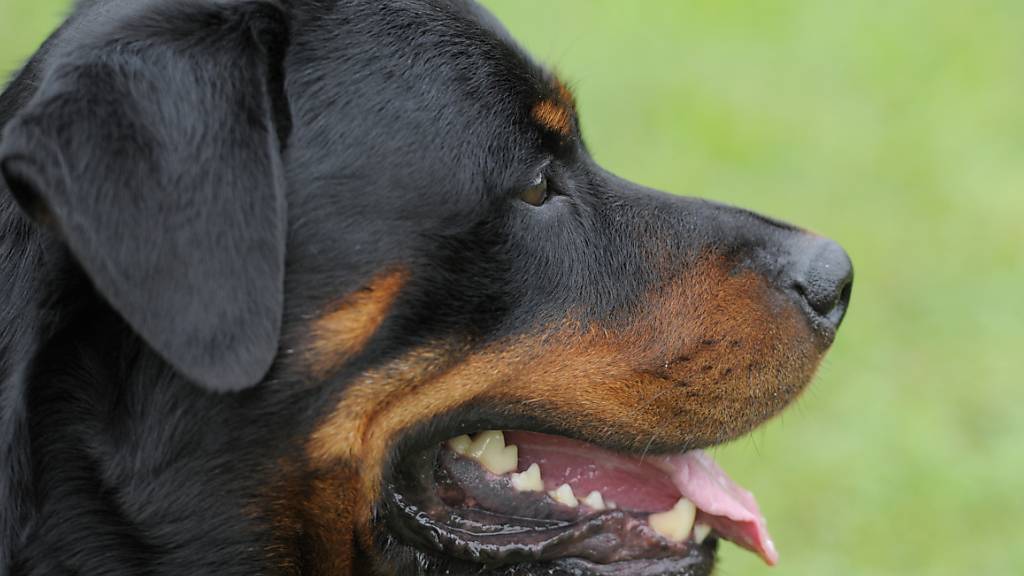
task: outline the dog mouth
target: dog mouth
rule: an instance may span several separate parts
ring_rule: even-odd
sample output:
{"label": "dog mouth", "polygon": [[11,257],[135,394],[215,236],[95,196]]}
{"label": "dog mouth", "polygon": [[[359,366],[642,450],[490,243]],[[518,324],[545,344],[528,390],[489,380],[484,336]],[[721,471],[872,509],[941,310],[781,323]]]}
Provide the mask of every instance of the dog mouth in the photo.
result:
{"label": "dog mouth", "polygon": [[564,567],[567,574],[709,574],[712,568],[719,538],[728,540],[760,556],[768,565],[777,562],[777,554],[754,496],[738,485],[703,451],[695,450],[672,456],[630,456],[567,437],[517,430],[489,430],[470,436],[459,436],[404,459],[394,480],[386,486],[384,502],[390,527],[402,538],[424,550],[461,561],[490,567],[529,564]]}

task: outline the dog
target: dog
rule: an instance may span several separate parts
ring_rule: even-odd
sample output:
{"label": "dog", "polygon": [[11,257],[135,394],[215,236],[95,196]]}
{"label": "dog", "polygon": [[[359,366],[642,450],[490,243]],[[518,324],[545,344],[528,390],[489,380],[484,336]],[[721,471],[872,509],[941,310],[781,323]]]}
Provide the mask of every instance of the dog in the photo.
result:
{"label": "dog", "polygon": [[739,437],[781,411],[809,384],[849,305],[851,262],[836,242],[745,210],[643,188],[604,171],[587,152],[569,85],[527,57],[490,13],[468,0],[79,0],[72,13],[0,95],[0,295],[0,574],[537,575],[709,575],[720,540],[731,540],[773,563],[777,557],[756,502],[700,450]]}

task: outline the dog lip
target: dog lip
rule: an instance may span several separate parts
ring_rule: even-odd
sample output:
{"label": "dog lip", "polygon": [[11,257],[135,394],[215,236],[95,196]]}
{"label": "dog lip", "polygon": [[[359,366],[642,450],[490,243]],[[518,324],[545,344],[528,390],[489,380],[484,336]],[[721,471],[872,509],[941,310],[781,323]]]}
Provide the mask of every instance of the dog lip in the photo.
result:
{"label": "dog lip", "polygon": [[[573,573],[601,575],[606,574],[692,574],[696,576],[710,574],[718,541],[712,535],[699,544],[691,541],[674,544],[661,539],[646,522],[647,513],[612,510],[570,521],[522,518],[495,514],[483,509],[448,506],[438,495],[434,469],[443,450],[439,443],[430,449],[404,453],[384,484],[377,517],[381,519],[396,542],[437,558],[437,562],[450,562],[460,566],[550,566],[567,559],[577,559]],[[593,566],[592,571],[581,566]]]}
{"label": "dog lip", "polygon": [[656,537],[641,515],[619,510],[608,511],[573,522],[550,520],[534,520],[492,514],[482,510],[457,508],[439,508],[415,503],[393,487],[387,496],[394,508],[389,516],[392,529],[404,540],[426,550],[466,561],[489,565],[512,565],[555,562],[569,558],[578,558],[598,566],[625,566],[632,562],[649,562],[687,559],[697,554],[713,562],[715,539],[710,537],[701,544],[689,544],[651,546]]}
{"label": "dog lip", "polygon": [[[505,565],[526,562],[550,562],[572,557],[581,558],[599,566],[627,566],[627,562],[639,562],[645,571],[639,573],[662,574],[657,571],[647,572],[646,567],[660,565],[656,560],[688,558],[691,548],[704,548],[712,541],[717,547],[717,537],[711,537],[699,544],[691,538],[676,545],[668,544],[652,532],[647,520],[648,508],[613,510],[570,517],[527,514],[527,519],[515,512],[516,507],[472,504],[467,508],[443,495],[435,475],[446,455],[449,463],[456,454],[436,443],[429,448],[407,458],[397,454],[396,465],[385,485],[382,516],[399,539],[425,550],[466,561]],[[654,468],[660,468],[683,493],[701,508],[699,519],[712,525],[715,532],[758,554],[769,564],[775,564],[777,556],[752,496],[729,479],[708,456],[698,450],[675,456],[647,457]],[[530,432],[509,432],[510,438],[527,444],[530,436],[541,437],[546,435]],[[618,541],[618,547],[609,548],[605,543],[610,539]],[[566,443],[583,442],[563,436]],[[612,574],[617,572],[599,571],[594,574]],[[687,573],[680,568],[671,574]],[[463,464],[474,461],[462,457]],[[595,445],[591,450],[605,450]],[[709,555],[713,565],[713,549]]]}
{"label": "dog lip", "polygon": [[717,542],[713,540],[692,549],[687,556],[654,560],[626,561],[604,565],[598,565],[583,559],[573,558],[565,559],[555,563],[559,568],[564,568],[566,572],[585,576],[710,576],[714,570]]}

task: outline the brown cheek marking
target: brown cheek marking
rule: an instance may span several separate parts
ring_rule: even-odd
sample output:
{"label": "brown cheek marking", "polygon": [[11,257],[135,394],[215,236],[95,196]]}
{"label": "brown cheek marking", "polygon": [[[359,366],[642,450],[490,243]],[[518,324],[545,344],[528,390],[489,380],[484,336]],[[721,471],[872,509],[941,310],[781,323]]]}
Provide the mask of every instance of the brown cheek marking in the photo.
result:
{"label": "brown cheek marking", "polygon": [[395,270],[377,276],[365,287],[349,295],[330,312],[318,319],[312,327],[313,338],[308,354],[313,376],[325,377],[361,351],[381,325],[407,278],[407,271]]}
{"label": "brown cheek marking", "polygon": [[653,440],[665,446],[699,446],[739,436],[781,409],[811,378],[821,354],[796,308],[773,300],[774,294],[755,273],[731,274],[719,260],[708,259],[686,276],[661,290],[623,327],[602,326],[583,328],[569,321],[540,335],[516,338],[476,352],[452,344],[421,349],[383,368],[366,374],[348,388],[334,411],[307,441],[307,453],[313,465],[329,466],[338,461],[360,462],[361,479],[356,517],[368,528],[372,504],[379,496],[384,461],[401,431],[473,400],[490,398],[511,410],[546,415],[569,431],[591,440],[642,450]]}
{"label": "brown cheek marking", "polygon": [[273,532],[272,544],[266,549],[269,562],[278,569],[274,573],[290,576],[309,575],[342,576],[359,573],[356,566],[357,546],[353,503],[360,497],[357,468],[346,462],[337,462],[328,467],[311,471],[287,463],[281,464],[282,476],[267,497]]}

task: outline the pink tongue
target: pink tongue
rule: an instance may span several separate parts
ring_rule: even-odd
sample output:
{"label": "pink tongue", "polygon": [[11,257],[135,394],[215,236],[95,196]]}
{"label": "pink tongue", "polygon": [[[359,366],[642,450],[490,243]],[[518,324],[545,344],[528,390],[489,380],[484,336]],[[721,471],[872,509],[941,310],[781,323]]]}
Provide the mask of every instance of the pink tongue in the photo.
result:
{"label": "pink tongue", "polygon": [[759,555],[768,565],[775,565],[778,560],[778,555],[754,496],[731,480],[712,458],[702,451],[694,450],[680,455],[660,458],[658,464],[671,477],[679,491],[690,500],[706,515],[705,521],[725,538]]}
{"label": "pink tongue", "polygon": [[555,489],[561,483],[569,483],[576,494],[586,494],[593,490],[600,490],[607,500],[614,500],[624,509],[651,512],[670,509],[681,494],[693,502],[701,512],[698,519],[708,524],[721,536],[759,555],[769,566],[777,563],[778,555],[753,495],[733,482],[711,457],[702,451],[691,451],[677,456],[638,458],[627,456],[564,437],[520,431],[505,431],[506,443],[519,445],[519,464],[520,472],[534,462],[540,466],[547,490]]}

